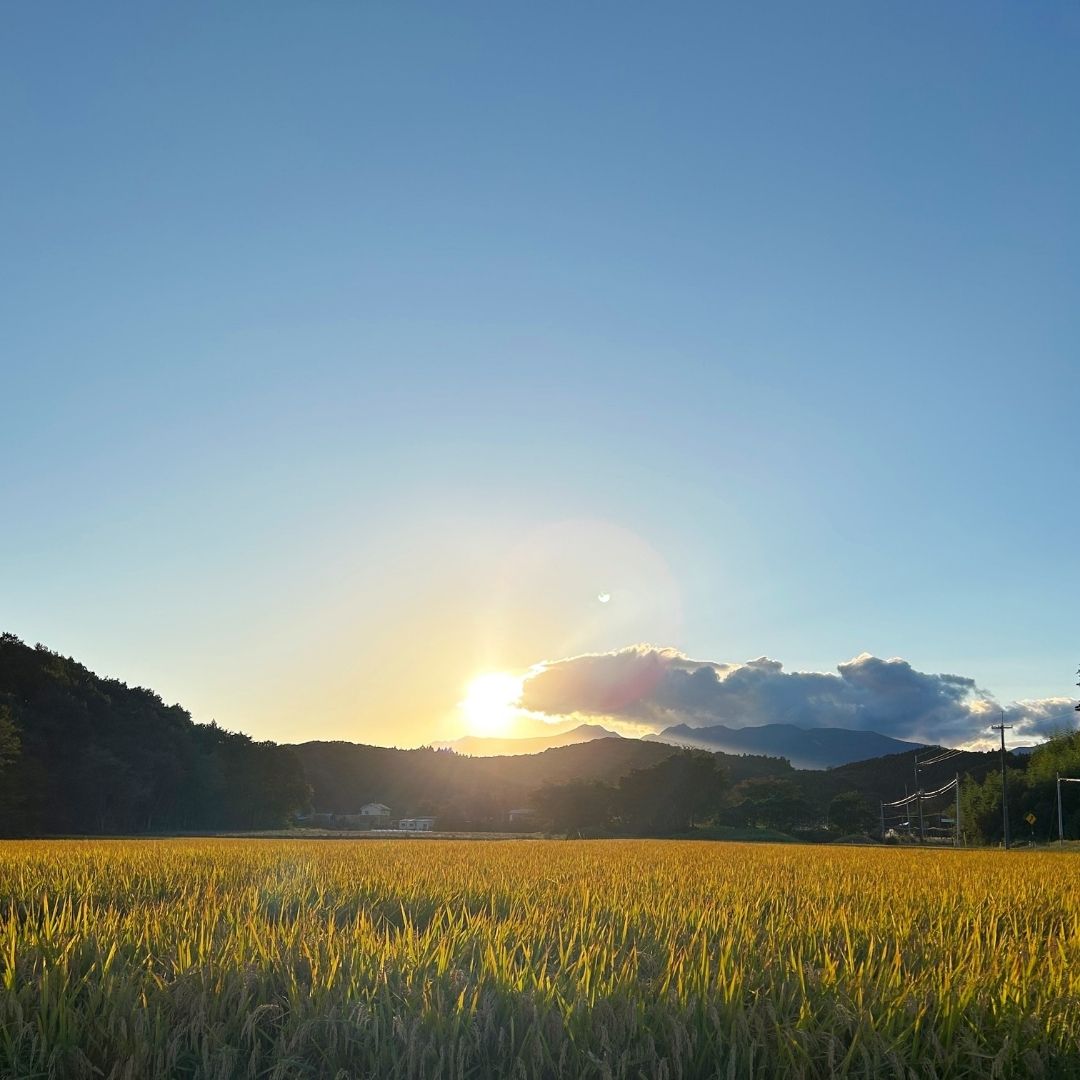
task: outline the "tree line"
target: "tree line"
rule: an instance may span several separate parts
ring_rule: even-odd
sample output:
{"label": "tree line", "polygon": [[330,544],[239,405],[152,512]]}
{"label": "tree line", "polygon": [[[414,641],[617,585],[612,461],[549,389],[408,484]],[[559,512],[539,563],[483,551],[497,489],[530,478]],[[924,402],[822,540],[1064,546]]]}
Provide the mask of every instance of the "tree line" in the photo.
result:
{"label": "tree line", "polygon": [[[606,738],[526,755],[475,757],[429,747],[406,750],[338,742],[308,742],[295,746],[313,790],[313,807],[318,813],[355,814],[365,802],[379,801],[391,807],[392,816],[433,815],[442,831],[505,831],[511,826],[510,811],[532,810],[529,820],[536,828],[571,835],[586,831],[660,835],[716,821],[719,813],[738,816],[740,809],[777,827],[825,815],[830,794],[821,806],[816,795],[833,790],[820,782],[824,773],[799,773],[785,759],[758,755],[727,755],[700,750],[684,752],[668,744],[632,739]],[[697,784],[703,775],[708,777],[703,796]],[[801,794],[815,788],[814,798]]]}
{"label": "tree line", "polygon": [[820,780],[822,774],[779,769],[772,774],[733,776],[732,763],[743,764],[745,760],[696,750],[678,750],[652,767],[632,770],[613,784],[587,779],[544,785],[532,796],[538,822],[554,832],[576,835],[611,833],[638,836],[687,834],[700,827],[797,833],[808,839],[828,839],[836,836],[871,831],[877,822],[877,811],[871,800],[855,789],[832,790],[831,785],[811,785],[807,779]]}
{"label": "tree line", "polygon": [[[1021,842],[1032,839],[1041,842],[1057,839],[1057,776],[1080,778],[1080,731],[1063,731],[1037,747],[1026,757],[1008,755],[1006,771],[1006,795],[1011,842]],[[967,776],[961,786],[961,814],[964,831],[972,843],[998,844],[1003,840],[1002,785],[1000,772],[990,770],[980,780]],[[1080,785],[1062,785],[1062,814],[1065,838],[1080,839]],[[1035,820],[1033,824],[1026,821],[1029,813]]]}

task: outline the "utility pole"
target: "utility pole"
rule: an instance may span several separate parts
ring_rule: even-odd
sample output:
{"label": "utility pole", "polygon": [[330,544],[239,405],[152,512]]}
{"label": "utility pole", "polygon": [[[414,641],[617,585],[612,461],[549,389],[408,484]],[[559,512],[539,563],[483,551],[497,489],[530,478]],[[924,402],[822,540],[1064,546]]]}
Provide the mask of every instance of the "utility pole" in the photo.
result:
{"label": "utility pole", "polygon": [[1057,813],[1059,832],[1059,847],[1063,847],[1063,821],[1061,795],[1061,781],[1060,772],[1056,776]]}
{"label": "utility pole", "polygon": [[880,802],[881,837],[883,842],[885,839],[885,826],[884,803]]}
{"label": "utility pole", "polygon": [[1013,727],[1004,723],[1004,715],[1002,711],[1000,725],[991,725],[991,729],[1000,731],[1001,739],[1001,762],[1003,829],[1003,846],[1006,851],[1009,847],[1009,835],[1006,776],[1006,760],[1005,731]]}
{"label": "utility pole", "polygon": [[1062,807],[1061,784],[1071,782],[1080,783],[1080,778],[1061,777],[1059,773],[1057,775],[1057,808],[1059,832],[1059,845],[1063,847],[1063,816]]}
{"label": "utility pole", "polygon": [[917,802],[919,813],[920,841],[925,844],[925,832],[922,799],[922,790],[920,785],[918,767],[918,752],[916,751],[914,755],[915,783],[915,795]]}
{"label": "utility pole", "polygon": [[955,773],[956,800],[955,825],[955,845],[958,849],[961,845],[961,812],[960,795],[959,774]]}

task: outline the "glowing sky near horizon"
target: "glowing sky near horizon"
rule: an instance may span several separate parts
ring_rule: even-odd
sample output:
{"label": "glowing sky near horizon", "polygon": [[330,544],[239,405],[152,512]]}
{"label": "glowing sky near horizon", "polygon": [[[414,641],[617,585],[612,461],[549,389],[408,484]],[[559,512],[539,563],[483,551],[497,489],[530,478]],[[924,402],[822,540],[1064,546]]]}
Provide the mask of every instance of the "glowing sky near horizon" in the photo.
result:
{"label": "glowing sky near horizon", "polygon": [[863,652],[973,679],[1003,701],[1071,695],[1080,647],[1076,630],[1080,368],[1080,142],[1075,137],[1080,13],[1074,4],[834,5],[616,5],[296,5],[143,7],[108,3],[9,6],[0,38],[0,99],[7,163],[0,178],[2,258],[0,626],[261,739],[339,738],[410,745],[464,734],[462,705],[478,675],[522,677],[538,663],[650,643],[716,663],[775,656],[791,671],[828,672]]}

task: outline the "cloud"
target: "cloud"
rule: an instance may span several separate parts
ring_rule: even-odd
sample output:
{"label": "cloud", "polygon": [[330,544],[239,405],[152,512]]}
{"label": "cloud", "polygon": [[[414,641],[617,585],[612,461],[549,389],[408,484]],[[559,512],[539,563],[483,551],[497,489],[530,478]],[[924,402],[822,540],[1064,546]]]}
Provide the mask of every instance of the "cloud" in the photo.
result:
{"label": "cloud", "polygon": [[[883,659],[865,653],[837,665],[836,672],[786,672],[779,661],[765,657],[736,664],[692,660],[673,649],[638,644],[615,652],[573,657],[539,665],[525,681],[521,701],[523,708],[551,715],[576,715],[658,730],[671,724],[749,726],[781,722],[807,727],[842,727],[873,731],[909,740],[956,745],[981,742],[1003,708],[969,676],[923,673],[901,658]],[[1013,723],[1012,742],[1035,740],[1060,727],[1076,725],[1068,698],[1049,698],[1020,702],[1004,707],[1006,723]]]}
{"label": "cloud", "polygon": [[1009,740],[1014,744],[1021,744],[1039,740],[1062,730],[1076,728],[1078,717],[1071,699],[1063,697],[1023,700],[1004,707],[1004,721],[1013,725]]}

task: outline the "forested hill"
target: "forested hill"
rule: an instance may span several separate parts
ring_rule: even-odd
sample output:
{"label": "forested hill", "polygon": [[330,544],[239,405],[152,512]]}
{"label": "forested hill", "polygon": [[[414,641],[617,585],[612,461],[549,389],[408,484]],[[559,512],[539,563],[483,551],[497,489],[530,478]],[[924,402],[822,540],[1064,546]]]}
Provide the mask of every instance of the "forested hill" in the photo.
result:
{"label": "forested hill", "polygon": [[471,821],[527,804],[528,795],[543,783],[582,779],[615,780],[630,769],[647,767],[672,754],[673,748],[641,743],[635,740],[607,739],[544,751],[540,754],[508,757],[469,757],[448,749],[399,749],[336,741],[314,741],[294,746],[312,790],[312,806],[317,812],[356,813],[367,802],[383,802],[402,815],[435,814],[467,817]]}
{"label": "forested hill", "polygon": [[[914,755],[910,752],[892,754],[838,766],[828,771],[830,777],[845,787],[849,786],[873,798],[888,801],[899,799],[915,789]],[[946,784],[956,776],[969,777],[981,783],[987,774],[996,774],[1000,767],[999,751],[948,751],[942,747],[924,749],[921,753],[922,758],[932,763],[920,767],[918,784],[925,790],[934,790]],[[1010,755],[1010,767],[1023,771],[1026,762],[1023,757]]]}
{"label": "forested hill", "polygon": [[0,634],[0,835],[135,833],[149,831],[243,829],[280,825],[307,802],[308,790],[298,758],[290,749],[224,731],[215,725],[196,724],[180,705],[167,706],[154,692],[95,675],[80,664],[42,647],[29,647],[12,634]]}
{"label": "forested hill", "polygon": [[[615,737],[550,749],[537,754],[494,757],[468,757],[447,749],[400,750],[345,742],[308,742],[295,747],[312,790],[312,803],[317,812],[356,813],[365,802],[382,802],[401,815],[437,814],[442,828],[482,828],[505,822],[508,810],[528,807],[533,796],[543,785],[583,781],[614,783],[634,770],[647,769],[679,752],[669,745]],[[725,775],[733,781],[762,776],[790,775],[792,766],[780,758],[714,756],[725,765]]]}

